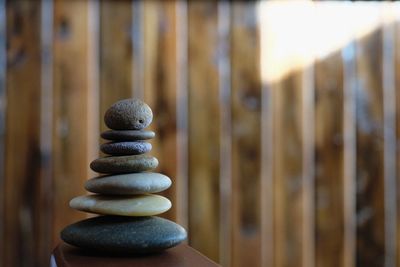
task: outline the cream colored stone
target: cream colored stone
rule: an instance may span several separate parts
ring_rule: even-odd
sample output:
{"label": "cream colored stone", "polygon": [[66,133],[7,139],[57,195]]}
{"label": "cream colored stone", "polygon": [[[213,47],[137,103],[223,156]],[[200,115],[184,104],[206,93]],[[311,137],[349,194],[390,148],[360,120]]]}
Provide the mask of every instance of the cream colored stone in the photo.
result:
{"label": "cream colored stone", "polygon": [[125,197],[117,196],[92,195],[80,196],[75,198],[70,201],[70,207],[79,210],[92,213],[108,215],[135,216],[150,216],[160,214],[170,209],[171,207],[171,203],[167,198],[157,195],[148,194],[144,195],[141,195]]}

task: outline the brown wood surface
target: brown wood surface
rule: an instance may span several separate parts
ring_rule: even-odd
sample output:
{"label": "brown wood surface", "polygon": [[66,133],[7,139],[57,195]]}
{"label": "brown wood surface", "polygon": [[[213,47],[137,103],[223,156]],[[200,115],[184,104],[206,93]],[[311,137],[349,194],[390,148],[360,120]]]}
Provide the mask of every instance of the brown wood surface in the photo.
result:
{"label": "brown wood surface", "polygon": [[[151,154],[158,157],[160,165],[157,171],[172,177],[174,185],[165,193],[173,202],[173,209],[164,215],[188,227],[190,245],[225,266],[375,266],[399,266],[400,212],[398,182],[400,167],[397,144],[400,134],[400,97],[397,89],[400,85],[400,26],[388,23],[397,11],[390,3],[378,4],[362,11],[369,14],[364,33],[354,31],[327,55],[314,61],[313,55],[324,42],[318,34],[312,36],[316,49],[306,52],[303,40],[288,44],[276,34],[284,34],[288,37],[311,35],[303,27],[285,28],[273,19],[275,13],[267,12],[269,24],[260,24],[258,13],[259,3],[235,1],[97,1],[10,1],[0,0],[0,266],[47,266],[51,244],[56,244],[62,226],[87,216],[67,207],[71,197],[85,193],[83,186],[85,180],[95,175],[87,165],[98,154],[99,132],[106,129],[103,120],[104,111],[115,101],[133,96],[143,98],[154,110],[154,121],[151,127],[156,133]],[[296,16],[320,8],[318,3],[309,4],[285,3],[279,7],[296,10]],[[279,56],[300,53],[301,57],[271,64],[271,60],[260,61],[260,55]],[[349,12],[362,21],[357,4],[347,3]],[[267,78],[261,83],[260,72],[267,69]],[[284,74],[278,71],[287,71],[296,66],[297,70]],[[269,34],[260,34],[266,27]],[[276,55],[269,49],[278,49]]]}
{"label": "brown wood surface", "polygon": [[39,2],[15,1],[7,3],[7,90],[6,127],[5,137],[6,143],[5,165],[4,198],[4,230],[4,237],[1,241],[3,245],[3,266],[43,266],[45,259],[39,255],[39,248],[49,246],[43,242],[51,232],[39,234],[40,227],[39,223],[42,212],[42,206],[39,200],[41,196],[40,185],[40,168],[41,164],[40,143],[41,66],[40,61],[41,56],[40,37],[40,10],[41,6]]}
{"label": "brown wood surface", "polygon": [[384,158],[383,113],[382,67],[382,31],[378,30],[367,36],[358,42],[356,47],[357,55],[357,64],[358,86],[356,94],[356,112],[357,164],[356,174],[357,180],[357,266],[383,266],[385,249],[384,220],[385,216],[384,209],[384,172],[383,168]]}
{"label": "brown wood surface", "polygon": [[232,235],[232,266],[261,266],[261,235],[260,202],[262,193],[260,189],[261,151],[261,85],[259,65],[259,46],[258,25],[256,19],[256,2],[234,2],[232,6],[232,17],[231,28],[232,34],[231,48],[232,106],[232,181],[233,185],[232,192],[233,228]]}
{"label": "brown wood surface", "polygon": [[[215,261],[219,261],[219,236],[220,232],[219,225],[219,147],[220,143],[219,139],[220,133],[218,82],[218,68],[216,55],[218,47],[217,43],[218,39],[217,19],[218,7],[216,2],[196,2],[188,3],[189,30],[189,71],[188,75],[189,99],[189,224],[189,241],[192,246]],[[201,35],[201,41],[197,38]]]}
{"label": "brown wood surface", "polygon": [[[53,220],[54,229],[53,246],[59,242],[59,232],[67,225],[86,217],[86,214],[69,208],[69,201],[75,196],[86,194],[83,185],[88,177],[88,166],[90,162],[88,156],[89,150],[88,131],[98,131],[88,128],[88,108],[89,98],[88,61],[88,3],[84,1],[76,1],[69,4],[57,0],[54,4],[54,114],[54,185],[53,189],[56,200],[53,204],[54,215]],[[76,148],[79,148],[80,153],[76,155]]]}
{"label": "brown wood surface", "polygon": [[317,61],[315,67],[315,136],[316,148],[315,162],[316,210],[316,266],[326,267],[333,266],[343,266],[344,223],[343,196],[343,164],[344,142],[343,121],[344,117],[343,112],[343,75],[342,58],[340,52],[336,52],[328,57]]}
{"label": "brown wood surface", "polygon": [[167,250],[158,254],[135,257],[119,257],[91,254],[86,253],[78,249],[61,242],[55,249],[53,253],[57,267],[73,267],[96,266],[112,267],[117,266],[121,267],[126,266],[133,266],[138,267],[145,266],[180,267],[190,267],[194,266],[211,267],[215,267],[220,266],[213,262],[194,249],[186,245],[182,244],[176,247]]}
{"label": "brown wood surface", "polygon": [[303,221],[303,195],[302,188],[303,170],[302,155],[303,151],[302,144],[302,89],[302,75],[299,71],[291,74],[283,79],[279,84],[273,85],[273,93],[274,121],[273,125],[274,161],[273,165],[274,193],[274,234],[275,254],[274,258],[276,266],[300,266],[303,259],[302,249],[304,245],[302,233]]}

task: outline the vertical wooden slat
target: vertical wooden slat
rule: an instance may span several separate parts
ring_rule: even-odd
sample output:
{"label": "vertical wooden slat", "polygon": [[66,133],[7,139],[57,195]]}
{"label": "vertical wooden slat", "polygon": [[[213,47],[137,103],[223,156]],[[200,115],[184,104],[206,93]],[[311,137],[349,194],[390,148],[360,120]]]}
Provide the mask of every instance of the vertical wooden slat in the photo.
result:
{"label": "vertical wooden slat", "polygon": [[384,190],[384,120],[383,99],[382,76],[382,30],[379,29],[357,41],[357,69],[358,83],[356,97],[356,115],[357,159],[356,168],[357,182],[357,265],[364,266],[384,266],[385,253],[385,236],[384,231],[385,227]]}
{"label": "vertical wooden slat", "polygon": [[232,143],[232,209],[233,215],[232,228],[232,266],[261,266],[261,193],[260,187],[261,153],[261,88],[259,58],[259,41],[256,2],[233,2],[232,7],[232,47],[231,52],[232,60]]}
{"label": "vertical wooden slat", "polygon": [[302,229],[303,219],[303,203],[302,180],[303,176],[302,141],[302,76],[301,72],[295,72],[284,78],[278,83],[272,86],[273,93],[274,121],[273,129],[274,133],[273,139],[274,145],[274,164],[273,168],[274,178],[274,200],[275,208],[274,206],[275,262],[276,266],[298,266],[303,259],[302,251],[303,243]]}
{"label": "vertical wooden slat", "polygon": [[383,30],[382,37],[382,47],[382,79],[383,101],[383,117],[384,155],[384,188],[385,236],[385,267],[396,267],[397,234],[396,221],[397,204],[396,197],[396,143],[396,118],[395,69],[394,59],[395,39],[394,24],[392,21],[391,7],[386,3],[381,7],[383,11],[382,26]]}
{"label": "vertical wooden slat", "polygon": [[219,218],[220,240],[219,246],[220,254],[220,261],[223,266],[231,266],[235,264],[232,260],[232,201],[232,149],[232,138],[231,133],[232,129],[231,106],[231,62],[230,58],[231,48],[231,34],[230,30],[231,26],[231,7],[229,1],[220,1],[218,4],[217,20],[218,34],[217,54],[216,58],[218,66],[219,97],[220,119],[220,182],[219,186],[220,200],[220,214]]}
{"label": "vertical wooden slat", "polygon": [[[395,34],[395,84],[396,94],[396,141],[399,142],[400,140],[400,22],[398,17],[395,22],[394,28]],[[398,185],[400,182],[400,150],[397,146],[396,151],[396,165],[397,163],[396,169],[397,173],[396,174],[396,181]],[[400,240],[400,205],[397,205],[397,240]],[[400,245],[398,245],[396,251],[397,265],[395,266],[400,266]],[[400,200],[400,192],[397,188],[397,204]],[[398,14],[400,13],[400,9],[397,9]]]}
{"label": "vertical wooden slat", "polygon": [[41,95],[40,36],[40,12],[41,3],[37,1],[12,1],[7,4],[7,40],[8,44],[7,59],[7,100],[8,104],[6,110],[6,140],[4,194],[4,213],[8,216],[4,216],[4,237],[2,241],[5,245],[3,262],[4,266],[26,266],[30,265],[39,266],[41,263],[36,250],[37,246],[45,245],[39,233],[39,215],[40,205],[37,201],[36,196],[40,195],[40,105]]}
{"label": "vertical wooden slat", "polygon": [[314,178],[315,172],[315,135],[314,131],[315,125],[314,100],[314,65],[306,65],[302,71],[302,112],[303,126],[302,124],[303,159],[302,165],[303,171],[302,176],[303,212],[303,218],[302,227],[303,235],[302,239],[303,245],[302,251],[303,257],[302,266],[313,267],[315,266],[315,182]]}
{"label": "vertical wooden slat", "polygon": [[[7,59],[6,54],[6,0],[0,0],[0,218],[5,218],[4,206],[5,186],[5,146],[6,142],[5,138],[6,130],[6,107],[7,103],[6,84]],[[4,240],[4,219],[0,219],[0,240]],[[4,259],[4,250],[5,242],[0,242],[0,259]],[[2,260],[0,260],[0,265],[1,267],[5,266]]]}
{"label": "vertical wooden slat", "polygon": [[189,38],[189,80],[188,84],[189,88],[189,213],[189,240],[191,245],[212,259],[219,261],[219,205],[219,168],[220,162],[219,153],[220,119],[219,115],[218,88],[217,44],[218,40],[217,25],[217,2],[188,2]]}
{"label": "vertical wooden slat", "polygon": [[355,43],[352,42],[342,49],[343,69],[343,120],[344,142],[343,167],[343,217],[344,221],[343,260],[343,267],[353,267],[356,263],[356,97],[357,81],[356,72]]}
{"label": "vertical wooden slat", "polygon": [[103,117],[106,110],[115,102],[121,99],[132,97],[133,79],[132,71],[133,61],[133,48],[132,41],[135,36],[132,36],[132,1],[100,1],[100,92],[100,128],[103,132],[106,128],[103,121]]}
{"label": "vertical wooden slat", "polygon": [[85,218],[86,214],[69,208],[68,204],[71,198],[86,193],[83,186],[88,174],[89,156],[89,148],[88,131],[97,132],[97,129],[88,129],[88,102],[90,86],[88,71],[89,48],[88,43],[89,39],[88,16],[88,2],[82,1],[67,2],[55,1],[54,6],[54,130],[54,192],[56,201],[54,203],[54,244],[58,243],[60,230],[67,225],[80,219]]}
{"label": "vertical wooden slat", "polygon": [[[87,122],[87,126],[88,153],[87,155],[89,163],[90,162],[99,156],[99,148],[100,118],[102,118],[102,114],[100,114],[100,76],[99,78],[100,69],[100,1],[96,0],[92,0],[88,2],[88,34],[87,49],[88,53],[87,58],[87,74],[88,78],[87,85],[87,109],[88,113]],[[93,177],[94,173],[88,166],[87,171],[87,178]]]}
{"label": "vertical wooden slat", "polygon": [[176,6],[176,54],[177,66],[176,77],[177,81],[176,88],[176,99],[177,103],[176,107],[177,133],[177,176],[175,181],[176,191],[176,198],[177,222],[187,228],[188,226],[188,173],[188,91],[188,21],[187,2],[182,0],[178,0]]}
{"label": "vertical wooden slat", "polygon": [[40,125],[40,179],[39,183],[40,187],[37,197],[39,204],[35,212],[40,215],[37,222],[38,226],[38,232],[42,240],[36,246],[39,258],[38,262],[40,266],[48,263],[48,259],[52,248],[53,212],[54,195],[53,186],[53,152],[53,140],[52,136],[53,128],[53,41],[53,0],[43,0],[41,7],[41,25],[40,29],[41,39],[41,74]]}
{"label": "vertical wooden slat", "polygon": [[274,148],[275,144],[273,140],[274,132],[274,102],[273,95],[274,85],[270,80],[268,73],[270,66],[268,60],[267,42],[269,42],[269,36],[265,33],[266,17],[263,13],[266,8],[267,2],[262,2],[257,5],[260,41],[260,72],[262,81],[262,90],[261,95],[262,101],[261,106],[261,125],[262,129],[261,138],[261,179],[260,183],[261,197],[261,202],[260,206],[261,210],[261,266],[265,267],[270,266],[274,266],[275,257],[274,220],[274,210],[275,202],[274,193],[273,166]]}
{"label": "vertical wooden slat", "polygon": [[171,209],[161,216],[174,220],[177,218],[177,149],[177,117],[176,113],[177,97],[177,75],[176,22],[176,3],[169,1],[151,1],[144,3],[144,40],[146,48],[144,58],[145,66],[144,95],[144,99],[153,109],[154,118],[150,129],[156,132],[156,138],[152,140],[153,146],[152,155],[156,156],[159,160],[159,166],[156,170],[170,177],[173,183],[170,189],[162,193],[172,201],[173,205]]}
{"label": "vertical wooden slat", "polygon": [[334,267],[343,266],[343,254],[344,230],[343,218],[344,214],[343,205],[343,165],[344,147],[343,110],[344,106],[343,85],[343,69],[342,58],[339,51],[328,57],[318,60],[315,66],[315,96],[316,102],[315,106],[316,164],[315,168],[316,200],[316,265],[323,267]]}
{"label": "vertical wooden slat", "polygon": [[[132,66],[132,93],[134,98],[144,99],[145,81],[145,59],[144,59],[146,51],[149,51],[147,47],[145,47],[145,39],[144,35],[145,27],[149,26],[145,20],[144,9],[145,1],[132,1],[132,23],[131,27],[132,41],[132,51],[133,55]],[[112,5],[115,3],[110,1]]]}

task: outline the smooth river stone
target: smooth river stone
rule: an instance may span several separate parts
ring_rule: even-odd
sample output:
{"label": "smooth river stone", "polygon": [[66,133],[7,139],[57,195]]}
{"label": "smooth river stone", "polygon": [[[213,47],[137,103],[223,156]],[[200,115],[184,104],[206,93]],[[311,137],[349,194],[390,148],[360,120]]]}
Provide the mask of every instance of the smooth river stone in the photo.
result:
{"label": "smooth river stone", "polygon": [[156,193],[165,190],[171,186],[171,182],[170,178],[162,174],[158,173],[146,172],[138,173],[125,174],[106,176],[97,177],[86,181],[85,188],[86,190],[94,193],[114,195],[128,195],[150,193]]}
{"label": "smooth river stone", "polygon": [[101,133],[101,136],[103,139],[115,141],[131,141],[146,140],[151,139],[155,137],[155,133],[153,131],[143,130],[108,130]]}
{"label": "smooth river stone", "polygon": [[119,130],[140,130],[147,127],[151,122],[153,118],[152,111],[148,105],[142,101],[138,99],[125,99],[117,102],[112,105],[106,112],[104,118],[105,123],[110,129]]}
{"label": "smooth river stone", "polygon": [[144,142],[111,142],[109,143],[105,143],[100,146],[100,150],[104,153],[111,155],[132,155],[143,154],[150,151],[152,149],[152,145],[150,143]]}
{"label": "smooth river stone", "polygon": [[67,243],[74,246],[91,251],[117,255],[141,254],[145,254],[157,252],[176,246],[187,238],[187,234],[184,228],[174,222],[158,217],[132,217],[110,216],[100,216],[77,222],[64,228],[61,233],[61,239]]}
{"label": "smooth river stone", "polygon": [[171,203],[167,198],[158,195],[146,194],[147,195],[125,196],[116,196],[94,195],[79,196],[72,199],[69,204],[71,208],[87,212],[99,214],[109,215],[132,216],[150,216],[160,214],[170,209],[171,207]]}
{"label": "smooth river stone", "polygon": [[137,172],[148,171],[154,169],[158,166],[158,162],[157,158],[151,156],[141,155],[132,155],[128,156],[111,156],[107,157],[99,158],[91,162],[90,167],[92,170],[101,173],[112,173],[112,174]]}

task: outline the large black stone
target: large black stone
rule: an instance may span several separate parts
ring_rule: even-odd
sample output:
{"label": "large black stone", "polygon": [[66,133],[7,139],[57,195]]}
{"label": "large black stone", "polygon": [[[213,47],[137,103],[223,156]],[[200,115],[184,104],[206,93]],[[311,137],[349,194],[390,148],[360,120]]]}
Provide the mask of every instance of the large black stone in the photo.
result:
{"label": "large black stone", "polygon": [[62,240],[69,244],[86,250],[118,255],[141,254],[155,253],[177,245],[186,239],[187,234],[184,228],[174,222],[158,217],[151,216],[147,217],[102,216],[101,216],[80,221],[66,227],[61,233]]}

